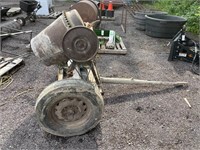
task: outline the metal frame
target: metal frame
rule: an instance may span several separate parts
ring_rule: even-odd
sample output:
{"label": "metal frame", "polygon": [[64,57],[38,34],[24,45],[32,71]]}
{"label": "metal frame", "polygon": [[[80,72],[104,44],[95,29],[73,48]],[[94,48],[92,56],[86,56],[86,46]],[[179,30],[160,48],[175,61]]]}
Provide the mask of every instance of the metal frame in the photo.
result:
{"label": "metal frame", "polygon": [[[89,82],[98,87],[102,94],[103,94],[101,85],[103,84],[101,83],[114,84],[129,84],[147,86],[176,86],[174,87],[183,86],[188,86],[188,84],[187,82],[179,81],[181,82],[155,81],[142,80],[131,78],[121,78],[105,77],[101,77],[98,72],[96,66],[94,59],[86,63],[77,63],[71,60],[67,63],[68,65],[70,61],[70,65],[63,66],[59,67],[58,74],[58,80],[67,79],[65,78],[70,79],[70,78],[75,79],[81,79],[85,81]],[[72,76],[65,76],[69,74]]]}
{"label": "metal frame", "polygon": [[[126,27],[127,27],[127,11],[128,11],[126,7],[127,7],[126,4],[123,5],[123,10],[122,10],[122,17],[121,17],[121,27],[124,33],[126,33]],[[124,15],[125,15],[125,16]],[[125,17],[125,18],[124,18]]]}

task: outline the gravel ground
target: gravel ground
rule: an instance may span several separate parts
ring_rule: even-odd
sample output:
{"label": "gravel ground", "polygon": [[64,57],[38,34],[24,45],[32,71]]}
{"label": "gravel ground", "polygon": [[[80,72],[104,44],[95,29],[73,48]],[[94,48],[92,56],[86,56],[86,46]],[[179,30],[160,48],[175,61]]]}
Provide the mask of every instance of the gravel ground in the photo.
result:
{"label": "gravel ground", "polygon": [[[120,26],[121,14],[121,8],[115,11],[116,20],[113,22],[102,22],[102,28],[115,30],[123,39],[128,51],[127,55],[101,55],[97,60],[97,66],[99,71],[102,76],[113,77],[132,77],[140,79],[168,81],[185,81],[189,82],[189,88],[157,87],[144,87],[132,85],[119,85],[103,84],[104,93],[105,108],[101,122],[96,128],[84,135],[67,138],[57,137],[49,134],[45,134],[40,128],[37,122],[34,107],[36,98],[45,87],[56,80],[57,69],[55,66],[47,67],[40,63],[33,54],[25,59],[25,66],[12,76],[14,80],[11,85],[4,90],[0,90],[0,147],[2,150],[11,149],[39,149],[43,150],[58,149],[100,149],[104,150],[115,149],[134,149],[141,150],[145,149],[149,150],[162,149],[175,149],[196,150],[200,149],[200,130],[199,126],[200,122],[200,89],[200,77],[191,72],[191,64],[181,61],[167,62],[170,48],[165,45],[171,40],[147,37],[144,32],[136,30],[134,24],[132,17],[128,14],[127,33],[123,33]],[[9,38],[3,41],[3,50],[19,54],[26,53],[25,47],[28,42],[28,35],[21,35],[14,38]],[[22,29],[27,30],[34,30],[33,37],[54,20],[44,20],[40,19],[34,23],[30,23]],[[56,10],[63,10],[68,8],[70,4],[57,3]],[[188,99],[192,106],[191,110],[184,101],[184,97]],[[11,56],[4,53],[0,55]]]}

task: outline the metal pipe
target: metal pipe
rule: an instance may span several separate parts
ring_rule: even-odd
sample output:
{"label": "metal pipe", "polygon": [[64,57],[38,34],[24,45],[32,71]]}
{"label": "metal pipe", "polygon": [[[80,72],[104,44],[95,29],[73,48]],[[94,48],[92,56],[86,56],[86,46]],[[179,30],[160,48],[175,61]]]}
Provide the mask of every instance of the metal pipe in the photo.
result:
{"label": "metal pipe", "polygon": [[17,35],[22,34],[32,33],[31,29],[30,31],[22,31],[14,33],[10,33],[0,34],[0,37],[9,36]]}
{"label": "metal pipe", "polygon": [[174,86],[188,86],[188,82],[172,82],[156,81],[140,80],[132,78],[114,78],[104,77],[100,77],[101,82],[104,83],[120,84],[131,84],[142,85],[147,86],[154,85],[158,85],[171,86],[169,85]]}
{"label": "metal pipe", "polygon": [[21,25],[16,21],[12,21],[7,23],[6,23],[2,25],[0,25],[0,35],[2,38],[3,39],[9,36],[7,35],[8,36],[3,35],[5,36],[1,36],[3,32],[4,33],[9,33],[7,34],[11,33],[15,33],[21,30]]}

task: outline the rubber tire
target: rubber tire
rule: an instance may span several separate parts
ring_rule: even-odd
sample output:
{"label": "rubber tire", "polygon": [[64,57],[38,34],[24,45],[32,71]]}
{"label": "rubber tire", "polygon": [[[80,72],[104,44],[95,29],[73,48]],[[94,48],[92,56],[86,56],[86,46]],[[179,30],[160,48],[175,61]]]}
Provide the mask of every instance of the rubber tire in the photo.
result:
{"label": "rubber tire", "polygon": [[[37,100],[35,108],[36,108],[36,112],[37,118],[42,129],[47,132],[57,136],[67,137],[71,136],[80,135],[85,133],[94,128],[99,122],[101,118],[103,112],[104,104],[103,98],[101,96],[100,92],[96,91],[94,88],[94,86],[84,81],[79,79],[77,80],[67,79],[69,80],[63,80],[57,81],[51,84],[42,91]],[[48,113],[52,112],[51,108],[51,104],[53,107],[53,103],[59,103],[57,102],[62,101],[70,94],[76,94],[83,96],[85,100],[86,100],[91,104],[90,107],[92,111],[89,114],[85,122],[81,122],[81,125],[75,126],[73,125],[71,126],[67,124],[63,125],[56,123],[53,117],[48,117]]]}
{"label": "rubber tire", "polygon": [[25,26],[26,25],[26,21],[24,17],[19,17],[15,19],[17,19],[17,21],[22,25],[20,26]]}

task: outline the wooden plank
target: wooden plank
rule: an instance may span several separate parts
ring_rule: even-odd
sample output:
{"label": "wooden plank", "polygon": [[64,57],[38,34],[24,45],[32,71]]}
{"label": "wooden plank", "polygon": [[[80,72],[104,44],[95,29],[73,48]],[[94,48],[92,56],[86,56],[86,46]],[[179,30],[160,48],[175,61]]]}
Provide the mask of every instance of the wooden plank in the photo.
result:
{"label": "wooden plank", "polygon": [[104,43],[103,45],[101,45],[100,49],[104,50],[105,48],[106,50],[106,47]]}
{"label": "wooden plank", "polygon": [[0,70],[0,78],[2,76],[17,66],[23,62],[23,59],[19,58],[16,59],[9,63],[1,69]]}
{"label": "wooden plank", "polygon": [[[104,93],[103,90],[100,85],[97,85],[96,81],[95,83],[95,79],[93,74],[90,70],[88,77],[88,80],[92,83],[95,88],[95,91],[99,90],[97,91],[100,91],[95,93],[99,95],[98,96],[102,97],[103,93]],[[88,69],[88,71],[89,71],[89,70]]]}
{"label": "wooden plank", "polygon": [[111,17],[101,16],[101,20],[104,21],[115,21],[115,17]]}
{"label": "wooden plank", "polygon": [[3,56],[0,62],[0,70],[2,68],[9,63],[10,63],[10,61],[14,58],[7,57],[9,58],[3,58]]}
{"label": "wooden plank", "polygon": [[126,50],[126,48],[121,38],[120,39],[120,44],[122,48],[122,49]]}
{"label": "wooden plank", "polygon": [[62,80],[64,76],[64,69],[59,69],[58,72],[58,80]]}
{"label": "wooden plank", "polygon": [[[127,52],[127,50],[123,42],[122,38],[120,38],[120,41],[116,43],[115,44],[115,48],[113,49],[106,48],[104,45],[99,46],[99,50],[98,53],[101,54],[126,54]],[[102,36],[98,36],[99,41],[100,40],[104,39],[108,40],[110,38],[108,37]]]}
{"label": "wooden plank", "polygon": [[114,49],[116,50],[110,50],[106,49],[102,50],[101,49],[97,52],[100,54],[126,54],[127,52],[127,50],[120,50]]}
{"label": "wooden plank", "polygon": [[108,37],[102,36],[98,36],[98,40],[99,38],[100,40],[104,39],[108,40],[110,38]]}
{"label": "wooden plank", "polygon": [[7,61],[8,62],[4,61],[0,63],[0,69],[7,65],[9,62]]}
{"label": "wooden plank", "polygon": [[94,62],[92,62],[91,69],[92,72],[94,76],[96,82],[98,86],[99,84],[100,86],[100,77]]}
{"label": "wooden plank", "polygon": [[92,72],[92,70],[91,72],[89,68],[88,70],[89,74],[88,75],[88,79],[91,83],[96,84],[95,78]]}
{"label": "wooden plank", "polygon": [[119,45],[119,43],[114,44],[116,45],[116,48],[114,48],[120,50],[121,49]]}
{"label": "wooden plank", "polygon": [[[123,42],[122,38],[121,37],[119,42],[116,43],[119,43],[121,45],[122,49],[126,49],[126,48]],[[108,40],[110,38],[108,37],[102,36],[98,36],[99,41],[100,40],[104,39]],[[121,48],[120,47],[120,49],[121,49]]]}

